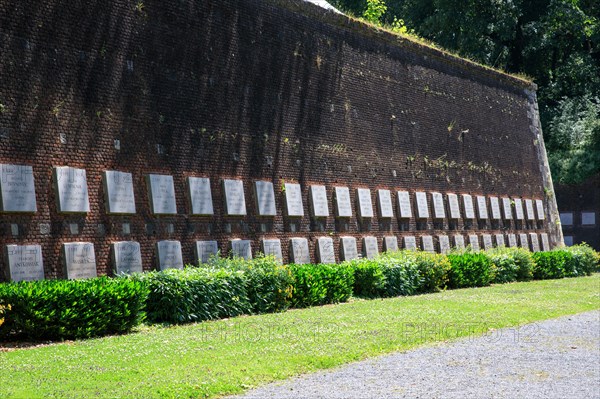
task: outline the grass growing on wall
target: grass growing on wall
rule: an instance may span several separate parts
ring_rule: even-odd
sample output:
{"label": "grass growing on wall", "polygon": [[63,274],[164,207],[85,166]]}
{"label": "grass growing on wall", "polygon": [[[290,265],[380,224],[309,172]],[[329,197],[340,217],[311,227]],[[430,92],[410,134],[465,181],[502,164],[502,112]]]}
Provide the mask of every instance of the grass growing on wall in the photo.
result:
{"label": "grass growing on wall", "polygon": [[[27,398],[46,397],[79,398],[97,397],[116,398],[212,397],[229,393],[237,393],[260,384],[389,352],[406,349],[433,342],[484,333],[490,329],[511,326],[600,308],[600,274],[589,277],[507,284],[481,288],[457,290],[425,295],[378,300],[356,300],[349,303],[289,311],[284,313],[258,315],[165,328],[160,326],[144,327],[137,333],[0,353],[0,398]],[[439,326],[447,326],[443,333],[431,333],[439,330]]]}

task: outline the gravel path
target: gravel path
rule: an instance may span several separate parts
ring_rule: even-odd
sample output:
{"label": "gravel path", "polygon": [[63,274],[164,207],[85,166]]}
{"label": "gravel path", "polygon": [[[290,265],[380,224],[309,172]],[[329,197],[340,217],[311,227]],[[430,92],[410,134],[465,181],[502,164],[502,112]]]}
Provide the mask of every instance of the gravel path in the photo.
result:
{"label": "gravel path", "polygon": [[570,398],[600,398],[600,310],[531,324],[514,329],[505,329],[486,336],[466,339],[384,356],[348,365],[337,369],[304,376],[258,388],[238,398],[475,398]]}

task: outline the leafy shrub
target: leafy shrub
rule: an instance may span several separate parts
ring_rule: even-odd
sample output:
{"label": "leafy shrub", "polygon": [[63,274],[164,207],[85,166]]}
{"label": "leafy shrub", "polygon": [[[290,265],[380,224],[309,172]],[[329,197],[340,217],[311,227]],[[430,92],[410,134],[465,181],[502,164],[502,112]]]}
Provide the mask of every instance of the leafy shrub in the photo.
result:
{"label": "leafy shrub", "polygon": [[[536,252],[532,254],[535,263],[534,272],[534,279],[556,279],[565,277],[568,274],[572,274],[573,270],[565,271],[565,265],[568,258],[572,258],[572,255],[566,251],[561,249],[544,252]],[[572,269],[572,262],[570,262],[569,268]]]}
{"label": "leafy shrub", "polygon": [[0,284],[0,319],[4,319],[4,323],[0,326],[0,337],[32,339],[48,339],[52,340],[86,338],[114,334],[126,333],[143,321],[144,315],[143,310],[148,291],[144,284],[137,281],[102,277],[86,280],[48,280]]}
{"label": "leafy shrub", "polygon": [[163,322],[177,324],[229,317],[250,313],[252,308],[246,290],[246,283],[243,272],[220,269],[187,267],[183,270],[169,269],[164,271],[139,274],[127,278],[143,281],[148,287],[149,293],[146,307],[148,320],[152,322]]}
{"label": "leafy shrub", "polygon": [[534,261],[530,252],[526,249],[514,247],[512,248],[502,248],[497,248],[485,252],[495,266],[495,277],[493,282],[498,283],[504,283],[516,281],[530,281],[533,277]]}
{"label": "leafy shrub", "polygon": [[303,307],[333,303],[344,302],[351,296],[354,283],[354,275],[352,267],[346,264],[321,264],[317,265],[313,264],[307,264],[297,265],[293,264],[289,266],[294,278],[293,304],[297,307]]}
{"label": "leafy shrub", "polygon": [[412,252],[411,256],[414,256],[416,262],[421,276],[423,280],[421,288],[418,292],[435,292],[446,287],[449,280],[449,273],[452,265],[446,255],[440,254],[436,254],[425,252]]}
{"label": "leafy shrub", "polygon": [[210,259],[208,265],[213,268],[223,268],[227,270],[235,270],[243,272],[246,291],[249,300],[252,306],[252,313],[262,313],[283,311],[291,306],[291,301],[293,286],[293,277],[291,272],[287,266],[280,265],[274,256],[264,256],[260,255],[251,260],[245,260],[241,258],[227,259],[219,258],[215,257]]}
{"label": "leafy shrub", "polygon": [[[385,284],[383,296],[390,297],[405,295],[413,295],[422,290],[424,280],[421,275],[421,271],[416,260],[418,256],[400,256],[397,254],[384,254],[377,258],[381,265],[383,273],[385,277]],[[416,253],[411,251],[415,255]]]}
{"label": "leafy shrub", "polygon": [[576,271],[577,275],[591,275],[592,273],[600,268],[600,254],[594,250],[588,245],[586,243],[565,248],[563,249],[572,255],[568,262],[572,262],[572,265],[565,266],[565,269],[574,270]]}
{"label": "leafy shrub", "polygon": [[492,263],[485,253],[481,252],[474,252],[467,251],[460,253],[455,253],[447,255],[448,260],[450,261],[451,267],[449,275],[449,286],[453,288],[476,287],[485,286],[490,284],[494,277],[494,271]]}
{"label": "leafy shrub", "polygon": [[354,281],[353,292],[355,296],[369,298],[379,297],[383,295],[384,290],[386,283],[386,279],[381,264],[380,257],[373,259],[365,259],[367,258],[356,259],[345,263],[353,270],[354,276]]}

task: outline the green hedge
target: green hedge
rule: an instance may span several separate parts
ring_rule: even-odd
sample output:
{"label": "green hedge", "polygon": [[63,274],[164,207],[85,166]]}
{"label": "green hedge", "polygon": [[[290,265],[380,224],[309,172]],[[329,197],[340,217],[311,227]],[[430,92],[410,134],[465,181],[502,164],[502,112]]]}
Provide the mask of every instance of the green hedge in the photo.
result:
{"label": "green hedge", "polygon": [[556,249],[556,250],[545,252],[536,252],[532,254],[535,264],[533,275],[535,279],[539,280],[548,279],[555,279],[562,278],[568,275],[573,275],[574,271],[572,257],[573,257],[571,253],[563,249]]}
{"label": "green hedge", "polygon": [[467,251],[460,253],[453,253],[446,256],[450,262],[451,266],[449,277],[449,287],[454,288],[478,287],[488,285],[493,281],[494,275],[494,268],[492,262],[484,252],[476,252]]}
{"label": "green hedge", "polygon": [[353,269],[349,265],[344,264],[313,264],[289,265],[291,271],[294,278],[294,288],[292,298],[294,307],[303,307],[335,303],[347,301],[353,293],[354,275]]}
{"label": "green hedge", "polygon": [[5,319],[0,326],[0,337],[5,338],[33,339],[37,340],[42,339],[58,340],[95,337],[104,335],[126,333],[142,322],[144,315],[143,309],[148,293],[146,286],[138,281],[102,277],[86,280],[46,280],[30,282],[8,283],[0,284],[0,319]]}
{"label": "green hedge", "polygon": [[568,269],[576,271],[576,275],[590,275],[595,271],[600,271],[600,254],[594,250],[587,244],[582,244],[564,248],[573,256],[567,261],[572,262],[572,265],[567,266]]}
{"label": "green hedge", "polygon": [[532,279],[535,263],[531,253],[527,249],[512,247],[514,248],[497,248],[484,252],[495,266],[495,277],[493,282],[501,284],[516,281],[528,281]]}
{"label": "green hedge", "polygon": [[383,264],[381,256],[374,259],[360,258],[345,262],[346,265],[351,268],[354,277],[353,292],[354,296],[366,298],[373,298],[383,296],[387,282],[386,276],[383,270]]}

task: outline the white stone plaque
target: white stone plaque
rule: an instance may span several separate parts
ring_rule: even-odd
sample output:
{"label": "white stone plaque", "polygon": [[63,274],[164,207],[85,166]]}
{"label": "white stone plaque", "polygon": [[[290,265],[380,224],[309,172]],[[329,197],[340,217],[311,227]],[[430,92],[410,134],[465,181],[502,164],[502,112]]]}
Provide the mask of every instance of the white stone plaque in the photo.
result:
{"label": "white stone plaque", "polygon": [[487,208],[486,197],[484,196],[476,196],[478,213],[479,219],[488,219],[488,212]]}
{"label": "white stone plaque", "polygon": [[399,249],[398,240],[396,236],[385,236],[383,239],[383,251],[386,252],[391,251],[389,252],[398,251]]}
{"label": "white stone plaque", "polygon": [[449,210],[449,218],[455,220],[459,219],[461,218],[460,209],[458,198],[459,197],[455,194],[452,193],[447,195],[448,196]]}
{"label": "white stone plaque", "polygon": [[545,218],[544,205],[542,200],[536,199],[538,200],[535,200],[538,219],[539,220],[544,220]]}
{"label": "white stone plaque", "polygon": [[333,241],[331,237],[319,237],[317,240],[317,256],[319,263],[326,264],[331,264],[336,263]]}
{"label": "white stone plaque", "polygon": [[464,210],[465,218],[468,219],[475,219],[475,215],[473,203],[472,196],[468,194],[462,194]]}
{"label": "white stone plaque", "polygon": [[533,201],[530,199],[525,199],[525,204],[527,216],[527,220],[535,220],[535,216],[534,212]]}
{"label": "white stone plaque", "polygon": [[158,264],[159,270],[174,269],[183,269],[184,267],[182,255],[181,242],[174,240],[164,240],[156,243],[157,257]]}
{"label": "white stone plaque", "polygon": [[108,214],[136,214],[136,209],[133,184],[133,178],[131,173],[116,171],[105,171],[103,178],[106,206],[106,210]]}
{"label": "white stone plaque", "polygon": [[512,248],[517,247],[517,239],[515,234],[508,234],[508,246]]}
{"label": "white stone plaque", "polygon": [[340,237],[340,252],[342,261],[347,261],[352,260],[358,258],[357,242],[355,237]]}
{"label": "white stone plaque", "polygon": [[151,209],[153,214],[158,215],[173,215],[177,214],[175,195],[173,176],[167,175],[149,174],[147,178]]}
{"label": "white stone plaque", "polygon": [[341,217],[352,217],[352,209],[350,197],[350,192],[348,187],[335,187],[336,212],[336,216]]}
{"label": "white stone plaque", "polygon": [[96,261],[94,247],[93,243],[81,242],[63,243],[63,251],[65,263],[65,272],[67,279],[80,279],[97,277]]}
{"label": "white stone plaque", "polygon": [[449,236],[445,235],[439,235],[438,238],[440,253],[445,254],[449,253],[451,249]]}
{"label": "white stone plaque", "polygon": [[417,218],[421,219],[425,219],[429,218],[429,213],[427,201],[427,197],[425,192],[416,192],[415,194],[416,198],[417,210]]}
{"label": "white stone plaque", "polygon": [[300,238],[296,237],[290,239],[290,262],[296,264],[307,264],[311,263],[310,251],[309,250],[308,240],[305,238]]}
{"label": "white stone plaque", "polygon": [[281,243],[280,239],[263,239],[261,242],[262,248],[264,255],[274,256],[277,261],[281,264],[283,263],[283,259]]}
{"label": "white stone plaque", "polygon": [[138,273],[143,272],[140,244],[135,241],[121,241],[112,243],[111,254],[113,264],[113,268],[115,275]]}
{"label": "white stone plaque", "polygon": [[495,234],[496,245],[498,248],[503,247],[505,247],[505,239],[503,234]]}
{"label": "white stone plaque", "polygon": [[492,197],[489,197],[490,201],[491,211],[491,215],[493,220],[499,220],[501,219],[501,215],[499,199],[498,197]]}
{"label": "white stone plaque", "polygon": [[69,167],[55,167],[54,169],[58,206],[58,211],[64,213],[85,213],[90,211],[89,202],[87,181],[86,180],[86,170]]}
{"label": "white stone plaque", "polygon": [[417,248],[416,238],[413,236],[405,236],[404,239],[404,248],[410,250],[416,250]]}
{"label": "white stone plaque", "polygon": [[427,252],[434,253],[435,251],[433,241],[433,237],[429,235],[421,236],[422,240],[422,246],[423,250]]}
{"label": "white stone plaque", "polygon": [[372,202],[370,189],[360,188],[357,189],[358,211],[358,216],[362,218],[372,218],[374,215]]}
{"label": "white stone plaque", "polygon": [[468,236],[469,240],[469,244],[471,247],[473,251],[480,251],[479,238],[477,235],[470,235]]}
{"label": "white stone plaque", "polygon": [[329,217],[329,210],[328,206],[327,195],[325,186],[321,185],[313,185],[309,187],[311,204],[312,216],[317,218],[320,217]]}
{"label": "white stone plaque", "polygon": [[517,220],[524,220],[524,213],[523,208],[522,201],[520,198],[516,198],[512,201],[514,201],[515,209],[515,215]]}
{"label": "white stone plaque", "polygon": [[483,234],[482,236],[483,242],[483,246],[485,250],[489,250],[493,248],[492,236],[489,234]]}
{"label": "white stone plaque", "polygon": [[437,192],[433,192],[431,193],[434,212],[434,218],[437,219],[444,219],[445,217],[445,207],[444,203],[443,196],[441,193]]}
{"label": "white stone plaque", "polygon": [[44,280],[44,271],[41,245],[6,245],[6,263],[8,266],[9,280],[14,282],[25,281]]}
{"label": "white stone plaque", "polygon": [[304,212],[301,188],[300,184],[294,183],[284,183],[285,192],[284,190],[285,197],[286,209],[287,216],[292,217],[304,217]]}
{"label": "white stone plaque", "polygon": [[537,233],[531,233],[529,234],[531,241],[531,248],[532,252],[539,252],[540,250],[539,240],[538,237]]}
{"label": "white stone plaque", "polygon": [[390,190],[379,189],[377,193],[378,193],[379,215],[380,218],[393,218],[393,207]]}
{"label": "white stone plaque", "polygon": [[510,198],[504,197],[502,199],[504,220],[512,220],[513,216],[512,215],[512,204]]}
{"label": "white stone plaque", "polygon": [[31,166],[22,165],[0,164],[0,209],[4,212],[37,212],[35,186],[33,174],[33,170]]}
{"label": "white stone plaque", "polygon": [[542,233],[540,234],[541,238],[542,250],[545,251],[549,251],[551,250],[550,246],[549,237],[547,233]]}
{"label": "white stone plaque", "polygon": [[247,215],[243,180],[223,179],[223,185],[225,200],[225,212],[227,216],[243,216]]}
{"label": "white stone plaque", "polygon": [[529,243],[528,239],[527,234],[519,234],[520,247],[522,248],[529,249]]}
{"label": "white stone plaque", "polygon": [[218,255],[219,251],[218,245],[217,241],[211,240],[207,241],[196,241],[194,248],[195,254],[195,258],[199,264],[203,263],[207,263],[210,259],[210,258]]}
{"label": "white stone plaque", "polygon": [[455,248],[460,249],[465,249],[465,243],[464,236],[460,235],[454,235],[454,244]]}
{"label": "white stone plaque", "polygon": [[209,178],[188,177],[188,185],[190,205],[192,215],[213,215],[214,211],[211,187]]}
{"label": "white stone plaque", "polygon": [[367,236],[362,238],[362,253],[364,257],[368,259],[372,259],[376,257],[379,253],[378,242],[376,237],[372,236]]}
{"label": "white stone plaque", "polygon": [[234,239],[229,241],[229,245],[231,256],[235,258],[242,258],[246,260],[252,259],[252,252],[251,241],[249,240]]}
{"label": "white stone plaque", "polygon": [[259,216],[276,216],[277,212],[276,211],[275,197],[273,183],[268,181],[256,181],[254,186],[256,203],[257,208]]}
{"label": "white stone plaque", "polygon": [[412,210],[410,198],[410,194],[406,191],[398,191],[397,196],[399,215],[400,218],[412,218]]}

